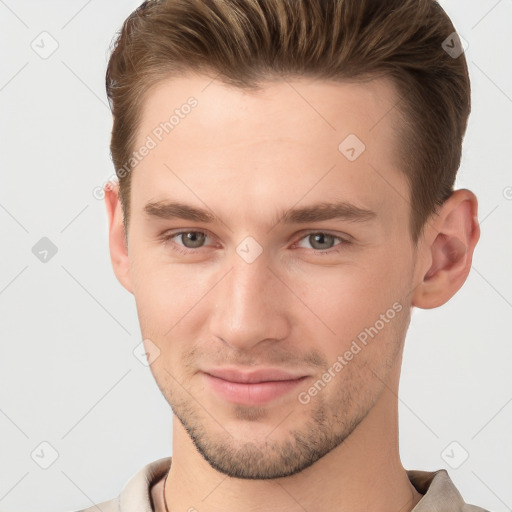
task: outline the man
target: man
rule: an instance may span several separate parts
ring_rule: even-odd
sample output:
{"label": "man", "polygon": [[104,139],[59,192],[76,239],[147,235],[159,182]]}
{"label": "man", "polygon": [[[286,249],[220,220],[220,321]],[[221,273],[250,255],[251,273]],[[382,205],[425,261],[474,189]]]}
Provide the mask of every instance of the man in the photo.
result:
{"label": "man", "polygon": [[403,347],[413,307],[428,309],[442,306],[460,289],[468,275],[479,234],[476,197],[469,189],[453,190],[470,104],[468,69],[453,25],[438,4],[430,0],[166,0],[144,2],[124,23],[109,62],[106,85],[114,118],[111,149],[119,185],[105,188],[111,259],[117,279],[134,296],[151,372],[173,412],[173,456],[149,463],[126,484],[119,497],[97,505],[103,511],[338,511],[482,511],[479,507],[466,505],[446,472],[405,471],[398,453],[397,396]]}

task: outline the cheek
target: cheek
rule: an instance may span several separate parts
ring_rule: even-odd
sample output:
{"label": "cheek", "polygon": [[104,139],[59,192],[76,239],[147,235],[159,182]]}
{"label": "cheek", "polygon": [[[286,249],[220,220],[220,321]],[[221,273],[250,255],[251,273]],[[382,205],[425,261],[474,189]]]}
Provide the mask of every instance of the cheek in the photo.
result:
{"label": "cheek", "polygon": [[199,288],[190,272],[186,270],[185,266],[156,263],[149,250],[132,251],[131,258],[131,277],[141,330],[144,336],[157,339],[161,339],[170,329],[172,333],[175,327],[191,308]]}
{"label": "cheek", "polygon": [[[291,334],[294,340],[305,339],[328,359],[334,359],[349,349],[353,340],[373,341],[373,346],[388,339],[390,314],[397,312],[392,309],[397,300],[405,308],[403,293],[407,286],[405,276],[407,262],[398,260],[398,256],[406,253],[388,245],[362,250],[350,261],[334,266],[308,264],[290,268],[281,267],[283,281],[288,283],[293,292],[284,287],[278,291],[282,296],[280,313],[294,325],[296,332]],[[200,330],[206,328],[215,310],[216,297],[222,301],[222,284],[215,286],[225,270],[220,266],[213,272],[211,266],[207,269],[200,265],[172,264],[155,257],[154,251],[141,247],[138,251],[134,247],[131,267],[133,287],[141,329],[143,336],[154,340],[164,352],[172,345],[178,352],[179,339],[200,339]],[[377,321],[377,333],[373,338],[369,332],[374,333]],[[383,313],[387,318],[381,320]]]}
{"label": "cheek", "polygon": [[[401,332],[410,284],[408,265],[407,261],[397,261],[394,251],[385,250],[375,251],[372,256],[346,266],[318,269],[302,276],[300,287],[305,301],[329,329],[331,335],[317,340],[319,347],[331,360],[335,360],[337,356],[350,349],[354,340],[362,347],[372,345],[377,346],[377,350],[393,351],[392,345],[396,344],[397,332]],[[372,351],[366,351],[369,357]]]}

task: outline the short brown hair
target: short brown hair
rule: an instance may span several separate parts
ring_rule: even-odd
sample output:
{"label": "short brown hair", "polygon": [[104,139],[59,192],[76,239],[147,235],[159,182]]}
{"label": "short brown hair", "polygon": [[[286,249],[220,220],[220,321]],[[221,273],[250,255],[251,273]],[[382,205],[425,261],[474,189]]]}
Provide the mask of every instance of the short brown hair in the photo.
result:
{"label": "short brown hair", "polygon": [[287,76],[307,76],[329,80],[349,80],[386,76],[392,79],[400,98],[396,106],[402,122],[399,147],[402,171],[407,176],[410,192],[410,236],[416,245],[427,220],[452,193],[461,157],[462,142],[470,109],[470,84],[465,55],[449,55],[442,46],[456,32],[448,16],[436,1],[430,0],[150,0],[142,3],[124,22],[116,38],[106,73],[106,89],[113,116],[111,155],[119,181],[126,237],[129,220],[131,172],[125,172],[133,150],[141,117],[142,103],[149,88],[161,80],[189,71],[201,72],[225,83],[244,89],[254,89],[267,80]]}

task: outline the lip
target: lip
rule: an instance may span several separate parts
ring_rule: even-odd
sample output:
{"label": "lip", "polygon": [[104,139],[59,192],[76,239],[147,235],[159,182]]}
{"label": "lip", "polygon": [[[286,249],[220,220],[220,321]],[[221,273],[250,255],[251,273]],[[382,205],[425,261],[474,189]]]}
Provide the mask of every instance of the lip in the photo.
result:
{"label": "lip", "polygon": [[248,372],[242,372],[232,369],[223,369],[221,370],[211,370],[203,373],[210,388],[224,399],[230,402],[245,405],[261,405],[269,402],[292,391],[297,386],[309,377],[302,375],[294,375],[284,371],[275,369],[265,369]]}
{"label": "lip", "polygon": [[305,376],[303,373],[291,373],[278,369],[267,368],[248,371],[241,371],[234,368],[224,368],[220,369],[214,369],[203,372],[213,376],[228,381],[236,383],[254,383],[274,381],[286,381],[295,380]]}

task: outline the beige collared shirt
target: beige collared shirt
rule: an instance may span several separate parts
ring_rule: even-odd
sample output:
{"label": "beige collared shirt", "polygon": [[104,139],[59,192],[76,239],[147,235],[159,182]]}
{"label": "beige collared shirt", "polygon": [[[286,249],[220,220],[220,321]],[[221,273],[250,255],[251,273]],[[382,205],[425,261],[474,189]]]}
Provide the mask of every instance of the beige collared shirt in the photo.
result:
{"label": "beige collared shirt", "polygon": [[[153,499],[152,487],[158,483],[161,490],[161,480],[169,470],[172,457],[166,457],[149,463],[141,469],[128,480],[118,497],[93,505],[86,509],[82,509],[76,512],[102,512],[154,512],[161,509],[161,505],[155,506]],[[407,471],[409,479],[418,492],[424,495],[411,512],[490,512],[477,506],[466,504],[451,480],[446,470],[442,469],[434,472],[411,470]]]}

